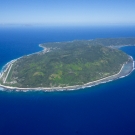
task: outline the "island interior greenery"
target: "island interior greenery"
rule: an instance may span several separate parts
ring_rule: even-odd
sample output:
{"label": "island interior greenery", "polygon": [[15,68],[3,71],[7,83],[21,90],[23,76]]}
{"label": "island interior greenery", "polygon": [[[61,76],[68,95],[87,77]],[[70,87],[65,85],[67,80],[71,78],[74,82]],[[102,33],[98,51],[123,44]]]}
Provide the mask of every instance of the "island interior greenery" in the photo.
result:
{"label": "island interior greenery", "polygon": [[60,86],[61,87],[77,85],[82,85],[86,83],[100,79],[117,73],[119,72],[123,64],[128,61],[129,57],[128,55],[121,51],[112,47],[112,46],[127,45],[131,45],[135,43],[135,38],[119,38],[117,39],[102,39],[88,40],[65,42],[49,43],[41,44],[42,47],[44,47],[44,51],[34,54],[28,56],[24,56],[13,63],[12,67],[9,72],[5,83],[4,84],[1,78],[1,84],[18,87],[24,88],[47,87],[56,87]]}

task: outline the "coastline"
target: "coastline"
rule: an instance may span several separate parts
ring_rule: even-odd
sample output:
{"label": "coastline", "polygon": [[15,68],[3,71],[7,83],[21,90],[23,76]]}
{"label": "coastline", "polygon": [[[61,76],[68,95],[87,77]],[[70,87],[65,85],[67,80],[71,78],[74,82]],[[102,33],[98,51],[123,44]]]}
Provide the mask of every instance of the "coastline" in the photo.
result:
{"label": "coastline", "polygon": [[[3,75],[5,71],[6,72],[8,70],[8,66],[9,68],[11,64],[12,64],[19,59],[23,57],[22,55],[21,57],[19,57],[10,61],[4,65],[0,71],[0,80]],[[34,54],[39,54],[43,53],[43,54],[47,52],[49,52],[49,50],[45,47],[42,46],[42,44],[39,44],[39,48],[40,47],[44,49],[38,52],[32,53],[25,56],[30,56]]]}
{"label": "coastline", "polygon": [[[21,91],[34,91],[32,90],[39,91],[48,91],[46,92],[57,91],[74,90],[83,89],[89,87],[95,86],[100,84],[103,83],[109,82],[120,78],[123,78],[129,75],[135,68],[134,69],[135,64],[135,60],[134,62],[132,56],[129,57],[131,58],[132,62],[127,63],[123,64],[119,72],[116,74],[100,79],[92,82],[88,82],[88,83],[82,85],[78,85],[63,87],[45,87],[29,88],[24,88],[14,87],[2,85],[0,83],[0,87],[4,88],[6,90]],[[129,69],[124,73],[122,72],[124,72],[124,68],[126,68],[128,67],[126,66],[130,66],[128,68],[129,68],[131,69]]]}
{"label": "coastline", "polygon": [[[135,68],[134,69],[135,63],[135,61],[134,61],[132,56],[128,56],[130,57],[130,60],[124,64],[122,66],[119,72],[116,74],[103,78],[100,79],[92,82],[88,82],[88,83],[82,85],[78,85],[62,87],[43,87],[31,88],[27,88],[13,87],[0,84],[0,87],[5,90],[20,91],[34,91],[32,90],[37,91],[49,91],[47,92],[56,91],[74,90],[83,89],[89,87],[96,86],[94,85],[99,85],[99,84],[108,82],[121,78],[128,76]],[[15,61],[21,58],[20,56],[19,58],[12,60],[5,65],[3,66],[2,71],[1,73],[0,71],[0,78],[1,78],[5,71],[6,72],[8,70]],[[49,52],[49,49],[45,47],[42,46],[42,44],[39,44],[39,47],[41,47],[44,49],[38,52],[27,55],[28,56],[35,54],[38,54],[45,53]],[[120,48],[125,46],[121,46],[118,48]]]}

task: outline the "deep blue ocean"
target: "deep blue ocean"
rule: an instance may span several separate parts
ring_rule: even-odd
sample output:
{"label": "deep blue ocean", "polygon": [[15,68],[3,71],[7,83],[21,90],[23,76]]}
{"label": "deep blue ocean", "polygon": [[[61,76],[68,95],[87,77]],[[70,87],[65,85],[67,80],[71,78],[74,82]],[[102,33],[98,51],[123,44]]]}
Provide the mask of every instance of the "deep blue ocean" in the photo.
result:
{"label": "deep blue ocean", "polygon": [[[96,86],[75,91],[53,92],[42,92],[44,91],[36,92],[32,91],[28,92],[23,92],[3,91],[0,87],[0,135],[135,135],[135,70],[130,75],[124,78]],[[25,55],[36,52],[42,50],[42,48],[38,47],[38,44],[46,42],[55,42],[87,39],[103,38],[126,37],[135,37],[135,26],[104,26],[100,27],[94,26],[96,27],[0,27],[0,69],[5,64],[11,60],[19,57]],[[135,58],[135,47],[125,47],[120,49],[124,51]]]}

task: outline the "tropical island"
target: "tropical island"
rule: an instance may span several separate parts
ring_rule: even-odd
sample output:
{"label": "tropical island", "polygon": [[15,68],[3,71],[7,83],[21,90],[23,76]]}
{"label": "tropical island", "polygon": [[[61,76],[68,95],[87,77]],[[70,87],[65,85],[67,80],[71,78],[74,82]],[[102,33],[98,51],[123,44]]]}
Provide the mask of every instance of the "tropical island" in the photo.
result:
{"label": "tropical island", "polygon": [[125,53],[117,49],[118,47],[130,45],[135,45],[135,38],[109,38],[105,39],[83,40],[80,41],[78,40],[67,42],[43,43],[38,46],[43,47],[43,51],[35,53],[30,55],[24,56],[15,60],[13,60],[5,65],[1,74],[0,75],[0,86],[11,89],[32,89],[55,90],[61,90],[76,89],[89,86],[94,85],[111,80],[113,80],[129,74],[134,68],[134,63],[133,58],[129,56]]}

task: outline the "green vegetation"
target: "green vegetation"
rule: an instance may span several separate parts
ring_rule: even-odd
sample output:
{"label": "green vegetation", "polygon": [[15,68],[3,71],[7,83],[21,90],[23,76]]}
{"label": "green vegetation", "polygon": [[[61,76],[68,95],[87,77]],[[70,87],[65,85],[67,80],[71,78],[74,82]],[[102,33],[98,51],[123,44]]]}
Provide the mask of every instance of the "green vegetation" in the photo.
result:
{"label": "green vegetation", "polygon": [[95,45],[93,46],[97,45],[110,46],[116,46],[131,45],[135,45],[135,38],[98,38],[100,39],[86,40],[77,40],[69,42],[52,43],[46,43],[41,45],[47,47],[51,47],[50,46],[54,48],[59,46],[60,48],[64,48],[68,46],[72,46],[85,45]]}
{"label": "green vegetation", "polygon": [[92,41],[92,44],[95,44],[107,46],[114,46],[127,45],[135,45],[135,38],[106,38],[108,39],[104,38],[102,39],[96,39]]}
{"label": "green vegetation", "polygon": [[[12,86],[23,87],[27,88],[28,87],[50,87],[65,86],[80,85],[106,77],[114,74],[118,73],[124,62],[128,61],[128,56],[123,52],[119,50],[108,47],[102,46],[102,44],[103,44],[107,45],[109,39],[105,40],[101,39],[96,39],[98,40],[80,41],[67,42],[57,43],[51,43],[43,44],[42,46],[49,48],[50,52],[43,53],[43,52],[35,54],[29,56],[25,56],[19,59],[15,62],[9,75],[7,80],[7,84]],[[10,83],[11,79],[14,83]],[[109,41],[113,43],[113,40]],[[108,44],[108,45],[112,45],[113,44]],[[118,45],[118,43],[116,44],[114,45]],[[121,46],[121,41],[120,44]]]}

